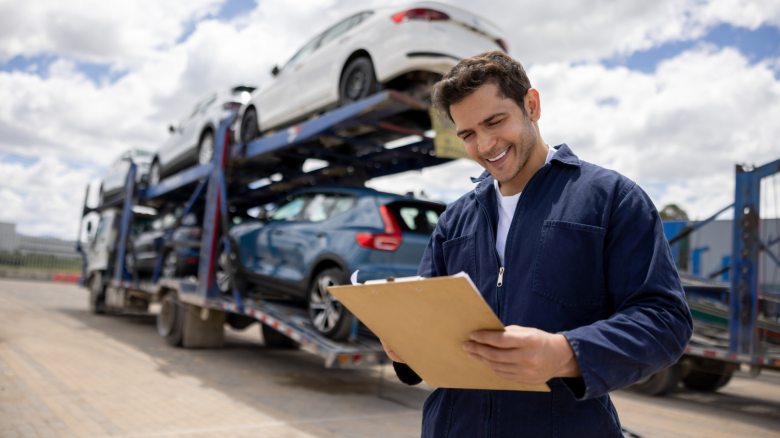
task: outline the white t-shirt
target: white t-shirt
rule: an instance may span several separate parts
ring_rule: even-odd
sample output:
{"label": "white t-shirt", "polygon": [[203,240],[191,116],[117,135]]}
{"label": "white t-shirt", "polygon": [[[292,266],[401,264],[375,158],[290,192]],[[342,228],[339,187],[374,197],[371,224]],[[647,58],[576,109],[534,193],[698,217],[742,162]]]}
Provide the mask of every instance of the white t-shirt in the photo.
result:
{"label": "white t-shirt", "polygon": [[[505,249],[508,232],[519,200],[522,192],[512,196],[504,197],[500,191],[498,182],[494,180],[494,185],[497,197],[498,205],[498,223],[496,239],[496,249],[501,262],[501,266],[504,266],[505,254]],[[553,157],[557,150],[549,146],[549,150],[544,164],[548,164]]]}

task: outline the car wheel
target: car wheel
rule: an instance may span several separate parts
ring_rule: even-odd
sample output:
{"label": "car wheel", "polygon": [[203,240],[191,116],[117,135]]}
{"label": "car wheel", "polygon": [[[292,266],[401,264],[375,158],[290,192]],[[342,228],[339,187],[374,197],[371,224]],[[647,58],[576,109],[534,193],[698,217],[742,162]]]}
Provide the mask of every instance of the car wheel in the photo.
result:
{"label": "car wheel", "polygon": [[158,160],[155,159],[150,169],[149,174],[149,181],[148,185],[151,187],[158,185],[161,179],[161,167]]}
{"label": "car wheel", "polygon": [[254,107],[249,107],[246,111],[243,116],[241,127],[241,137],[242,143],[246,144],[260,136],[257,114]]}
{"label": "car wheel", "polygon": [[213,157],[214,149],[214,136],[211,131],[207,131],[202,137],[198,147],[198,159],[200,166],[211,162]]}
{"label": "car wheel", "polygon": [[353,317],[351,313],[326,289],[330,286],[348,284],[348,278],[339,268],[330,268],[319,272],[315,277],[310,287],[308,307],[312,323],[318,332],[334,340],[340,340],[346,338],[349,334]]}
{"label": "car wheel", "polygon": [[374,70],[371,60],[366,57],[359,57],[350,62],[346,68],[342,76],[339,88],[340,96],[340,105],[344,106],[353,103],[366,97],[376,92],[377,86]]}
{"label": "car wheel", "polygon": [[217,254],[215,262],[214,278],[218,288],[223,293],[231,293],[234,288],[240,292],[243,285],[237,267],[238,262],[236,253],[237,245],[233,240],[231,243],[232,253],[228,256],[225,252],[222,240],[217,240]]}
{"label": "car wheel", "polygon": [[630,391],[646,395],[655,396],[662,396],[674,390],[678,385],[682,376],[682,366],[675,364],[637,382],[625,389]]}
{"label": "car wheel", "polygon": [[170,250],[165,256],[163,261],[162,276],[163,278],[172,279],[178,277],[178,256],[175,250]]}
{"label": "car wheel", "polygon": [[175,292],[171,292],[164,296],[161,302],[160,312],[158,313],[156,322],[158,333],[165,338],[166,342],[172,346],[181,346],[183,338],[183,330],[185,314],[185,309],[182,303],[178,299]]}

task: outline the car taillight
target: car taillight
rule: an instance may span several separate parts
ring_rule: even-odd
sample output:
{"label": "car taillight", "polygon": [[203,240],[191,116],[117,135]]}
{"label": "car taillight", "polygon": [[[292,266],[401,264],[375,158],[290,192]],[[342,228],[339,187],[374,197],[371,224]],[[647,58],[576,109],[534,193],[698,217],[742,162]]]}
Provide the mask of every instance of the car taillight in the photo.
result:
{"label": "car taillight", "polygon": [[237,102],[227,102],[223,104],[223,109],[228,110],[238,111],[241,107],[241,103]]}
{"label": "car taillight", "polygon": [[508,45],[504,39],[500,38],[496,40],[496,43],[503,49],[505,53],[508,53],[509,50]]}
{"label": "car taillight", "polygon": [[421,8],[414,8],[392,15],[391,18],[395,23],[399,23],[410,20],[422,20],[429,21],[446,20],[450,18],[447,14],[436,10]]}
{"label": "car taillight", "polygon": [[387,251],[394,251],[401,245],[403,237],[401,230],[396,220],[388,210],[386,206],[379,206],[380,213],[385,225],[385,233],[374,234],[368,233],[357,233],[356,238],[358,245],[366,248]]}

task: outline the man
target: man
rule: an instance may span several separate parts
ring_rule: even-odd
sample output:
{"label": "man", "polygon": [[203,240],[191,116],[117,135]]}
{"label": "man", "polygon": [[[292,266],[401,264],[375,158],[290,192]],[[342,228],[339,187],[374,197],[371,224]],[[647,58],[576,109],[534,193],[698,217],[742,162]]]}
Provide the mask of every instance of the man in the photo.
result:
{"label": "man", "polygon": [[[475,332],[464,346],[472,360],[479,360],[503,378],[526,384],[548,383],[551,393],[538,392],[436,389],[423,406],[423,437],[622,437],[620,421],[607,393],[631,384],[677,362],[692,333],[691,317],[659,216],[648,196],[634,183],[620,174],[580,160],[566,144],[551,148],[542,140],[538,125],[541,113],[540,95],[531,85],[521,64],[497,50],[460,61],[434,88],[433,103],[451,117],[468,155],[485,168],[475,189],[448,206],[431,238],[418,271],[422,277],[450,275],[463,271],[469,274],[483,296],[507,328],[505,332]],[[399,379],[408,384],[420,383],[420,378],[386,345]]]}

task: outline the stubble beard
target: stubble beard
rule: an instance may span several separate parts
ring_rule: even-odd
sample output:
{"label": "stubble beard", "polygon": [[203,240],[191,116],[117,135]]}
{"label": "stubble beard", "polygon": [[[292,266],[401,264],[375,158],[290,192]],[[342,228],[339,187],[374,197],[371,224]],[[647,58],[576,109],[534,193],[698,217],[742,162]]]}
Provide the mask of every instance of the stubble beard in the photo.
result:
{"label": "stubble beard", "polygon": [[505,183],[514,179],[520,172],[531,156],[533,149],[538,139],[536,131],[529,117],[525,116],[524,121],[523,133],[518,140],[516,144],[517,150],[519,157],[514,168],[507,177],[499,179],[495,178],[499,183]]}

